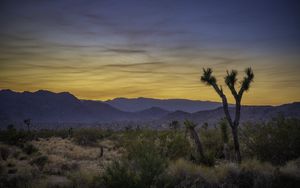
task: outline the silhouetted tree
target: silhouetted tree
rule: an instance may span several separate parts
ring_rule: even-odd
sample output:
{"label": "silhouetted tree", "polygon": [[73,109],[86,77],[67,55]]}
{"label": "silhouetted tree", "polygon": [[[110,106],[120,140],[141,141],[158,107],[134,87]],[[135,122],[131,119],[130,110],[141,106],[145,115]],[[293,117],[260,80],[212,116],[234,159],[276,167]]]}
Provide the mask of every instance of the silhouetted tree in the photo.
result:
{"label": "silhouetted tree", "polygon": [[102,146],[100,146],[100,151],[99,158],[102,158],[104,153],[104,147]]}
{"label": "silhouetted tree", "polygon": [[204,124],[203,122],[202,128],[205,130],[207,130],[209,125],[208,124],[206,121]]}
{"label": "silhouetted tree", "polygon": [[73,128],[71,126],[68,130],[68,137],[71,138],[73,137]]}
{"label": "silhouetted tree", "polygon": [[176,120],[172,121],[169,125],[170,129],[176,130],[180,128],[180,123],[177,121]]}
{"label": "silhouetted tree", "polygon": [[25,119],[24,122],[27,126],[27,131],[30,132],[31,119]]}
{"label": "silhouetted tree", "polygon": [[208,69],[203,69],[203,74],[201,77],[201,81],[213,87],[222,100],[224,112],[227,120],[232,130],[235,152],[237,161],[241,163],[241,157],[238,136],[238,128],[240,119],[241,103],[242,97],[245,91],[248,91],[250,87],[251,82],[253,82],[254,76],[253,72],[251,68],[247,68],[245,71],[246,75],[240,83],[240,88],[238,92],[235,87],[237,82],[237,70],[227,71],[227,74],[224,79],[226,84],[230,90],[235,100],[235,116],[234,121],[232,118],[229,112],[227,98],[223,91],[222,87],[218,86],[216,78],[212,75],[212,71],[213,72],[211,68],[206,68]]}
{"label": "silhouetted tree", "polygon": [[202,144],[196,131],[195,132],[195,127],[198,125],[192,122],[193,121],[185,120],[184,124],[186,128],[189,132],[191,137],[194,141],[197,149],[197,151],[202,160],[206,158],[205,157]]}

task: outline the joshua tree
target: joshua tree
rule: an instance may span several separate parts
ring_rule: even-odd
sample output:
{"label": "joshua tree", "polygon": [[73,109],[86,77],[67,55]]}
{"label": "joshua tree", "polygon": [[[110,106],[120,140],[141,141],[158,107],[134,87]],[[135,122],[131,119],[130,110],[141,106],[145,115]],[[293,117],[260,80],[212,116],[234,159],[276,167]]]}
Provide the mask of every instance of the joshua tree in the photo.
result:
{"label": "joshua tree", "polygon": [[172,129],[176,131],[177,130],[180,128],[180,123],[177,121],[176,120],[172,121],[169,125],[170,129]]}
{"label": "joshua tree", "polygon": [[232,130],[235,152],[237,161],[241,163],[241,157],[239,145],[238,134],[238,128],[240,119],[241,103],[242,97],[245,91],[248,91],[250,87],[251,82],[253,82],[254,76],[253,72],[251,68],[247,68],[245,71],[246,75],[240,83],[240,88],[238,92],[235,87],[237,82],[237,70],[227,71],[227,74],[224,79],[226,84],[230,90],[235,100],[235,114],[234,121],[229,112],[227,98],[223,91],[222,87],[217,84],[216,78],[212,75],[212,71],[213,72],[211,68],[206,68],[208,69],[203,69],[203,74],[201,77],[201,81],[213,87],[222,100],[224,112],[227,120]]}
{"label": "joshua tree", "polygon": [[73,128],[71,126],[68,130],[68,136],[69,138],[73,137]]}
{"label": "joshua tree", "polygon": [[190,133],[191,138],[193,139],[197,148],[197,151],[200,156],[202,160],[205,159],[204,153],[203,149],[202,144],[196,131],[195,132],[195,127],[198,125],[190,121],[186,120],[184,123],[186,127],[186,128]]}
{"label": "joshua tree", "polygon": [[27,126],[27,131],[30,132],[30,129],[31,119],[25,119],[24,122]]}

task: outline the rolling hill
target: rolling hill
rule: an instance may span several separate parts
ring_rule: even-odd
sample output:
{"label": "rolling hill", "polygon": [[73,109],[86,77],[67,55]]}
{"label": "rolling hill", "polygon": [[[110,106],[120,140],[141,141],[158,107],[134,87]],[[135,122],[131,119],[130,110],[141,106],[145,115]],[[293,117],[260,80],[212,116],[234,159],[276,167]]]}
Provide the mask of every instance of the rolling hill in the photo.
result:
{"label": "rolling hill", "polygon": [[[16,92],[9,90],[0,90],[0,127],[4,128],[10,123],[23,122],[23,120],[29,118],[40,124],[46,123],[51,125],[51,123],[69,124],[76,123],[93,125],[97,124],[118,122],[117,126],[123,126],[125,121],[127,126],[131,122],[138,122],[141,124],[146,124],[152,127],[159,127],[173,120],[183,121],[189,119],[201,124],[205,122],[212,124],[218,122],[220,118],[224,117],[223,110],[219,103],[176,99],[171,99],[163,100],[143,98],[133,99],[122,99],[126,105],[121,109],[116,108],[113,101],[119,101],[120,99],[113,100],[109,102],[86,100],[82,100],[67,92],[58,93],[42,90],[34,92]],[[242,106],[241,122],[252,121],[265,121],[281,113],[288,117],[300,117],[300,102],[290,103],[279,106]],[[194,109],[199,105],[198,109],[208,109],[190,113]],[[124,111],[125,106],[127,108],[133,107],[130,111]],[[230,107],[230,112],[233,113],[234,108]],[[150,107],[142,110],[138,110],[146,107]],[[182,109],[189,109],[187,112]],[[209,109],[215,106],[215,109]]]}

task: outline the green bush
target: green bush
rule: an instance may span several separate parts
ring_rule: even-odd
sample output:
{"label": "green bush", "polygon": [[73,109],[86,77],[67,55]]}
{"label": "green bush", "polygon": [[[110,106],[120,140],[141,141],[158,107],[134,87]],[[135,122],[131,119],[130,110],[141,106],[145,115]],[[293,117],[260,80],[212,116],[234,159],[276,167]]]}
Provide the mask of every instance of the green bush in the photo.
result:
{"label": "green bush", "polygon": [[278,116],[278,117],[266,123],[253,124],[247,123],[249,124],[244,125],[240,132],[241,134],[242,152],[250,157],[255,157],[262,161],[268,161],[276,165],[280,165],[284,164],[288,161],[298,158],[300,155],[300,120],[294,119],[287,119],[282,116]]}
{"label": "green bush", "polygon": [[35,131],[35,135],[39,138],[43,138],[58,137],[63,138],[63,139],[68,137],[69,133],[68,135],[68,130],[66,129],[40,129],[42,130]]}
{"label": "green bush", "polygon": [[157,177],[162,173],[164,169],[166,164],[166,160],[164,156],[161,155],[158,147],[153,143],[146,141],[142,140],[139,142],[137,142],[129,147],[128,150],[128,158],[133,164],[136,169],[138,169],[139,175],[142,182],[142,185],[150,185],[154,184]]}
{"label": "green bush", "polygon": [[35,158],[30,162],[31,165],[35,165],[41,170],[43,169],[45,165],[48,161],[48,157],[46,156],[39,156]]}
{"label": "green bush", "polygon": [[161,133],[159,136],[159,146],[162,153],[164,155],[169,159],[172,160],[180,158],[188,158],[192,152],[192,149],[188,140],[187,140],[182,132],[176,132],[172,131],[172,132]]}
{"label": "green bush", "polygon": [[74,131],[73,138],[75,142],[76,143],[80,145],[87,146],[92,146],[96,145],[98,140],[102,139],[111,135],[111,132],[107,131],[104,131],[99,129],[95,129],[89,128],[91,129],[78,129]]}
{"label": "green bush", "polygon": [[6,175],[0,176],[0,187],[7,188],[19,188],[30,187],[30,182],[31,180],[26,176],[28,175],[17,174],[19,175]]}
{"label": "green bush", "polygon": [[25,144],[22,149],[24,153],[25,152],[27,155],[30,155],[34,153],[38,152],[38,150],[34,145],[30,144]]}
{"label": "green bush", "polygon": [[206,187],[213,188],[228,187],[259,188],[263,187],[267,188],[280,187],[298,187],[300,179],[298,175],[289,173],[281,172],[281,170],[278,170],[270,164],[266,163],[262,163],[256,160],[246,161],[243,162],[239,165],[232,163],[222,163],[217,166],[213,167],[209,167],[195,164],[185,160],[181,159],[170,163],[169,167],[165,171],[160,180],[160,187],[172,188],[175,187]]}
{"label": "green bush", "polygon": [[132,141],[131,143],[126,145],[126,148],[128,153],[127,157],[119,162],[115,162],[110,166],[106,170],[104,174],[103,179],[104,184],[108,187],[150,187],[150,185],[156,185],[158,182],[158,178],[163,172],[166,166],[167,162],[166,158],[160,153],[159,145],[152,141],[144,138],[145,137],[140,137],[140,139]]}
{"label": "green bush", "polygon": [[3,147],[0,147],[0,155],[2,160],[7,160],[8,156],[9,158],[10,152],[9,148],[5,147],[1,146]]}
{"label": "green bush", "polygon": [[114,161],[106,170],[103,176],[103,184],[109,188],[116,188],[125,187],[138,188],[140,179],[137,174],[131,167],[128,162],[129,161]]}
{"label": "green bush", "polygon": [[9,125],[6,130],[0,131],[0,141],[1,141],[7,144],[16,145],[21,145],[25,142],[29,140],[31,137],[28,133],[22,130],[16,130],[13,125]]}

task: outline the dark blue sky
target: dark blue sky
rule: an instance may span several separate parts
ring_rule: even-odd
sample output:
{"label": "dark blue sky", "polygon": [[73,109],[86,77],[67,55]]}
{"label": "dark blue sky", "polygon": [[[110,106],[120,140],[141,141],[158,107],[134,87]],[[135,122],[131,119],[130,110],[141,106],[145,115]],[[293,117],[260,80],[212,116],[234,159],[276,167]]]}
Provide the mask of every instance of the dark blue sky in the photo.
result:
{"label": "dark blue sky", "polygon": [[[219,1],[209,0],[196,0],[192,1],[176,0],[118,0],[2,0],[0,4],[0,69],[2,73],[0,88],[9,87],[19,90],[33,90],[43,86],[47,89],[60,90],[72,90],[80,96],[90,98],[112,98],[120,95],[132,97],[152,93],[157,93],[157,87],[167,87],[154,84],[160,79],[167,80],[166,84],[175,79],[173,75],[183,75],[188,74],[195,76],[196,80],[182,80],[181,76],[176,83],[181,83],[153,97],[190,97],[180,89],[190,84],[194,93],[191,97],[195,99],[197,94],[196,79],[202,67],[211,66],[220,74],[227,68],[233,68],[242,69],[246,66],[253,66],[261,76],[258,82],[258,88],[268,87],[274,76],[278,87],[289,85],[293,88],[299,88],[299,60],[300,38],[299,32],[300,20],[300,1],[286,0],[234,0]],[[66,88],[56,87],[61,78],[70,79],[82,75],[86,78],[85,83],[91,86],[85,92],[77,90],[78,83],[70,83],[71,87]],[[141,76],[154,90],[143,92],[141,86],[130,83],[117,82],[124,72],[129,73],[135,83]],[[97,81],[114,79],[113,88],[98,90],[92,89]],[[116,86],[125,84],[128,94],[124,93],[124,88],[119,91]],[[274,103],[283,100],[281,96],[266,103]],[[90,73],[94,69],[105,70],[105,72]],[[36,78],[40,79],[42,84],[35,83]],[[178,95],[169,95],[174,89]],[[288,95],[295,100],[295,95]],[[105,75],[109,73],[116,76]],[[55,75],[55,79],[50,75]]]}
{"label": "dark blue sky", "polygon": [[26,0],[22,1],[4,0],[1,4],[1,34],[13,37],[35,38],[46,41],[65,42],[70,42],[76,37],[75,43],[84,43],[84,39],[80,40],[76,36],[81,36],[88,39],[102,35],[107,35],[105,42],[119,44],[123,42],[130,43],[137,43],[149,45],[170,46],[170,47],[187,46],[204,48],[217,47],[271,48],[276,46],[290,47],[299,46],[299,33],[300,15],[299,2],[286,0],[232,1],[194,0],[196,1],[168,0],[157,1],[129,0],[122,1],[106,0],[86,0],[82,1],[74,0]]}

